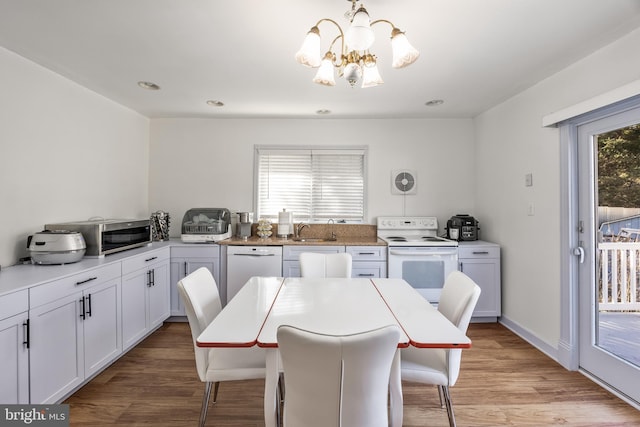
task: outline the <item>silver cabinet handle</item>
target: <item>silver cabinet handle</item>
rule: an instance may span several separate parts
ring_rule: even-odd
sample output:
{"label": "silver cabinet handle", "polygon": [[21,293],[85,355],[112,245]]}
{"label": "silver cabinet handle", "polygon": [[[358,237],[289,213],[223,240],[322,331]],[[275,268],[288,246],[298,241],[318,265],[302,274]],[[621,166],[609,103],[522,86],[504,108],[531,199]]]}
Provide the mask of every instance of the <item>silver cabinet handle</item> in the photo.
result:
{"label": "silver cabinet handle", "polygon": [[257,253],[253,254],[233,254],[233,256],[247,256],[254,257],[271,256],[275,256],[275,254],[270,253],[268,254]]}

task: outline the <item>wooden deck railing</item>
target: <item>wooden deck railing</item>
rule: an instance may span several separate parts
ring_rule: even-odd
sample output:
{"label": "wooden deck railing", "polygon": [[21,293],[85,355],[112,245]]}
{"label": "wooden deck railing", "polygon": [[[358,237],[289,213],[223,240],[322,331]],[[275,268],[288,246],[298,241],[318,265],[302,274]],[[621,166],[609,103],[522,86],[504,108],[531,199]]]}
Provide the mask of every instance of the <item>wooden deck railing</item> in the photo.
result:
{"label": "wooden deck railing", "polygon": [[598,271],[599,279],[599,309],[605,311],[640,311],[640,288],[639,284],[640,276],[640,242],[603,242],[598,244],[599,256],[599,267]]}

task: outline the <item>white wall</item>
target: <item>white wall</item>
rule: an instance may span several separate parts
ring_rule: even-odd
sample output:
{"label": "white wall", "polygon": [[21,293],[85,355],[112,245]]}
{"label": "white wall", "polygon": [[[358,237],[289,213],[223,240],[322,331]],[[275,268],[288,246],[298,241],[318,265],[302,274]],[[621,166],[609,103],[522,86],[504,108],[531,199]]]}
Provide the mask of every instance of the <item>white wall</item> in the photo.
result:
{"label": "white wall", "polygon": [[0,237],[0,266],[8,266],[27,254],[26,239],[28,235],[41,230],[46,223],[87,219],[94,216],[111,217],[148,217],[148,153],[149,123],[148,119],[7,50],[0,48]]}
{"label": "white wall", "polygon": [[[153,119],[151,123],[151,145],[149,206],[152,211],[161,209],[169,212],[172,218],[170,232],[171,236],[179,236],[182,218],[186,210],[195,207],[224,207],[234,211],[253,211],[253,150],[255,144],[348,145],[369,145],[369,170],[368,217],[370,223],[375,223],[375,217],[383,215],[437,215],[442,229],[450,216],[459,212],[473,213],[475,162],[472,121],[468,119],[442,120],[342,120],[320,119],[316,120],[218,119]],[[391,171],[396,169],[411,169],[417,171],[418,193],[414,196],[406,196],[406,210],[401,196],[391,194]]]}
{"label": "white wall", "polygon": [[[557,349],[560,331],[560,244],[560,186],[559,131],[554,128],[543,128],[541,124],[544,116],[637,80],[640,76],[640,57],[636,54],[640,43],[640,31],[636,31],[479,116],[475,120],[476,154],[476,209],[483,222],[483,236],[502,245],[503,314],[506,319],[553,349]],[[525,187],[525,176],[528,172],[533,174],[533,187]],[[527,215],[530,202],[534,205],[534,216]]]}

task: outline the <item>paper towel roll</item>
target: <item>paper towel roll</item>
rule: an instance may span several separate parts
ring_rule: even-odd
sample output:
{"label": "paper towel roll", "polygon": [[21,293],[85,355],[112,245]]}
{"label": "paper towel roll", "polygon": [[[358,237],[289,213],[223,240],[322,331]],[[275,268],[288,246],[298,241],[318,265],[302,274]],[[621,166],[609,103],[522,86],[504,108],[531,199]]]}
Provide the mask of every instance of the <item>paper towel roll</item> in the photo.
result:
{"label": "paper towel roll", "polygon": [[280,236],[286,236],[292,233],[292,213],[285,210],[287,209],[283,209],[283,211],[278,213],[278,229],[277,234]]}
{"label": "paper towel roll", "polygon": [[279,224],[278,227],[278,234],[281,235],[286,235],[291,234],[290,228],[289,224]]}

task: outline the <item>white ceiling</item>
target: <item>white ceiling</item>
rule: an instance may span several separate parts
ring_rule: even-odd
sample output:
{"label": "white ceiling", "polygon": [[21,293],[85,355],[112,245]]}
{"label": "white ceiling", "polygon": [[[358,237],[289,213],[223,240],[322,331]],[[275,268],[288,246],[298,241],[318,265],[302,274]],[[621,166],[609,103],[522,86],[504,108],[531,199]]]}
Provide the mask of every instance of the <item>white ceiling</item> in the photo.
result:
{"label": "white ceiling", "polygon": [[[347,118],[364,117],[473,117],[640,26],[640,0],[364,0],[372,20],[388,19],[401,29],[422,55],[411,67],[397,70],[390,67],[389,26],[375,25],[376,42],[373,47],[385,85],[366,89],[351,89],[343,79],[330,88],[310,82],[316,71],[297,64],[293,58],[309,28],[321,18],[330,18],[347,27],[343,14],[350,8],[349,0],[253,0],[231,1],[209,0],[0,0],[0,45],[34,61],[148,117],[317,117],[316,110],[329,109],[333,114],[321,117]],[[141,80],[158,83],[161,91],[145,91],[136,85]],[[338,33],[327,23],[320,25],[321,34],[331,39]],[[424,102],[439,98],[446,101],[440,107],[427,107]],[[206,100],[221,100],[225,107],[208,107]]]}

